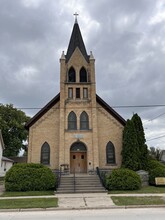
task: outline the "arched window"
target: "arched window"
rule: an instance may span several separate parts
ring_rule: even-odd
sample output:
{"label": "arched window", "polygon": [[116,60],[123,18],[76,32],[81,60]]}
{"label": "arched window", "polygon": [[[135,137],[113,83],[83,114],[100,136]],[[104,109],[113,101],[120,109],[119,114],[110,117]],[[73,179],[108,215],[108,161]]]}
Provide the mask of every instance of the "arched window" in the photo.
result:
{"label": "arched window", "polygon": [[84,67],[82,67],[80,71],[80,82],[87,82],[87,73]]}
{"label": "arched window", "polygon": [[82,112],[80,116],[80,129],[83,130],[88,130],[89,128],[89,118],[87,113],[86,112]]}
{"label": "arched window", "polygon": [[76,73],[73,67],[71,67],[68,72],[68,82],[76,82]]}
{"label": "arched window", "polygon": [[77,130],[77,119],[76,115],[73,111],[69,113],[68,118],[68,129],[71,130]]}
{"label": "arched window", "polygon": [[48,143],[46,142],[42,145],[41,150],[41,164],[48,165],[50,164],[50,147]]}
{"label": "arched window", "polygon": [[84,143],[80,142],[77,142],[73,143],[70,149],[71,152],[86,152],[87,150],[86,145],[85,147]]}
{"label": "arched window", "polygon": [[108,142],[107,146],[106,147],[106,156],[107,164],[115,164],[116,163],[115,154],[115,150],[114,146],[112,142]]}

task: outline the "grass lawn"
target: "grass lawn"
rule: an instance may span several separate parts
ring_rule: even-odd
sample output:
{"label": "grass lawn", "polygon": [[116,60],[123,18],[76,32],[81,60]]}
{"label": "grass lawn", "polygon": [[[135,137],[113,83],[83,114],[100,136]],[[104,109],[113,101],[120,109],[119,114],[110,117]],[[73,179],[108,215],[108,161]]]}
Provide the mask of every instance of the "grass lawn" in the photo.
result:
{"label": "grass lawn", "polygon": [[3,197],[9,197],[24,196],[37,196],[50,195],[54,195],[54,191],[29,191],[25,192],[5,192],[0,196]]}
{"label": "grass lawn", "polygon": [[156,186],[148,186],[144,187],[138,190],[115,190],[109,191],[109,194],[133,194],[148,193],[165,193],[165,186],[160,187]]}
{"label": "grass lawn", "polygon": [[30,199],[12,199],[0,200],[0,209],[16,209],[37,208],[45,208],[56,207],[58,206],[58,202],[57,198],[32,198],[34,199],[28,198]]}
{"label": "grass lawn", "polygon": [[114,203],[119,206],[136,205],[165,205],[165,199],[162,198],[164,197],[157,196],[141,197],[132,197],[126,196],[122,197],[118,196],[113,196],[111,197]]}

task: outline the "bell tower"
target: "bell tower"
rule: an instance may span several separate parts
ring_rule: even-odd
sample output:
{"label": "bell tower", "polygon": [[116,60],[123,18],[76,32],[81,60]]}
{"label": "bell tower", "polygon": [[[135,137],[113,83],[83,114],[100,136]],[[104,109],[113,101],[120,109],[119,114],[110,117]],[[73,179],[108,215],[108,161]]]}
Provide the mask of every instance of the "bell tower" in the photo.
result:
{"label": "bell tower", "polygon": [[98,151],[97,122],[96,99],[96,93],[95,70],[95,60],[92,52],[88,55],[84,44],[80,29],[77,20],[78,13],[75,13],[75,21],[66,55],[63,50],[60,60],[60,133],[59,154],[59,158],[60,164],[66,163],[70,165],[70,160],[68,160],[70,153],[70,147],[74,142],[79,141],[83,142],[87,149],[87,171],[89,163],[93,168],[99,165]]}

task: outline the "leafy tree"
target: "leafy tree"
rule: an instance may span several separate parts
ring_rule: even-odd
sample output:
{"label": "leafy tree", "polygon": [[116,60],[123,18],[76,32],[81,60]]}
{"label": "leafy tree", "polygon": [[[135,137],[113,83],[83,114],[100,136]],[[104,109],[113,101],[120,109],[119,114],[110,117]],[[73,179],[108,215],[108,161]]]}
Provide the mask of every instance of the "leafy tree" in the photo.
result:
{"label": "leafy tree", "polygon": [[7,105],[0,104],[0,128],[2,132],[3,137],[5,146],[4,155],[5,156],[9,157],[10,156],[17,156],[21,148],[23,148],[23,141],[27,139],[27,136],[28,134],[24,127],[25,123],[30,119],[24,112],[15,108],[14,108],[12,104],[5,104]]}
{"label": "leafy tree", "polygon": [[155,159],[159,161],[160,160],[161,150],[161,149],[153,147],[150,147],[149,152],[149,156],[153,159]]}
{"label": "leafy tree", "polygon": [[134,124],[131,120],[127,120],[126,126],[125,126],[123,134],[123,141],[122,158],[122,167],[124,167],[135,171],[138,170],[139,164],[139,151],[137,138],[136,131],[134,125]]}
{"label": "leafy tree", "polygon": [[131,120],[134,124],[134,125],[136,132],[136,136],[138,144],[139,152],[139,167],[138,169],[146,170],[148,166],[148,161],[149,157],[147,145],[145,143],[146,141],[143,127],[141,119],[138,115],[139,114],[134,114]]}

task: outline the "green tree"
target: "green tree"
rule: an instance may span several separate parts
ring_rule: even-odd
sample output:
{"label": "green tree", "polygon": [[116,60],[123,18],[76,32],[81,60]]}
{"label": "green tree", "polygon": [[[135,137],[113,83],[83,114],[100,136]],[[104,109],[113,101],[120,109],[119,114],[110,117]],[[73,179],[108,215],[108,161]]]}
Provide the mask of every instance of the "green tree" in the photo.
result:
{"label": "green tree", "polygon": [[135,171],[138,170],[139,164],[139,151],[137,138],[136,131],[134,125],[134,124],[131,120],[127,120],[127,122],[123,132],[123,140],[122,157],[122,167],[124,167]]}
{"label": "green tree", "polygon": [[151,159],[154,159],[159,161],[160,159],[161,153],[161,149],[159,148],[154,147],[150,147],[149,151],[149,155]]}
{"label": "green tree", "polygon": [[139,118],[138,114],[134,114],[132,117],[131,121],[133,122],[135,128],[137,141],[138,142],[139,154],[139,165],[138,169],[141,170],[139,169],[146,170],[148,167],[148,161],[149,157],[148,148],[146,144],[144,143],[146,142],[145,135],[142,122],[140,116]]}
{"label": "green tree", "polygon": [[0,104],[0,128],[2,132],[3,137],[5,146],[4,155],[5,156],[9,157],[10,156],[17,156],[21,148],[24,148],[23,143],[24,140],[27,140],[27,137],[28,133],[24,127],[25,123],[31,118],[27,116],[26,115],[23,111],[14,108],[12,104],[5,104],[7,105]]}

